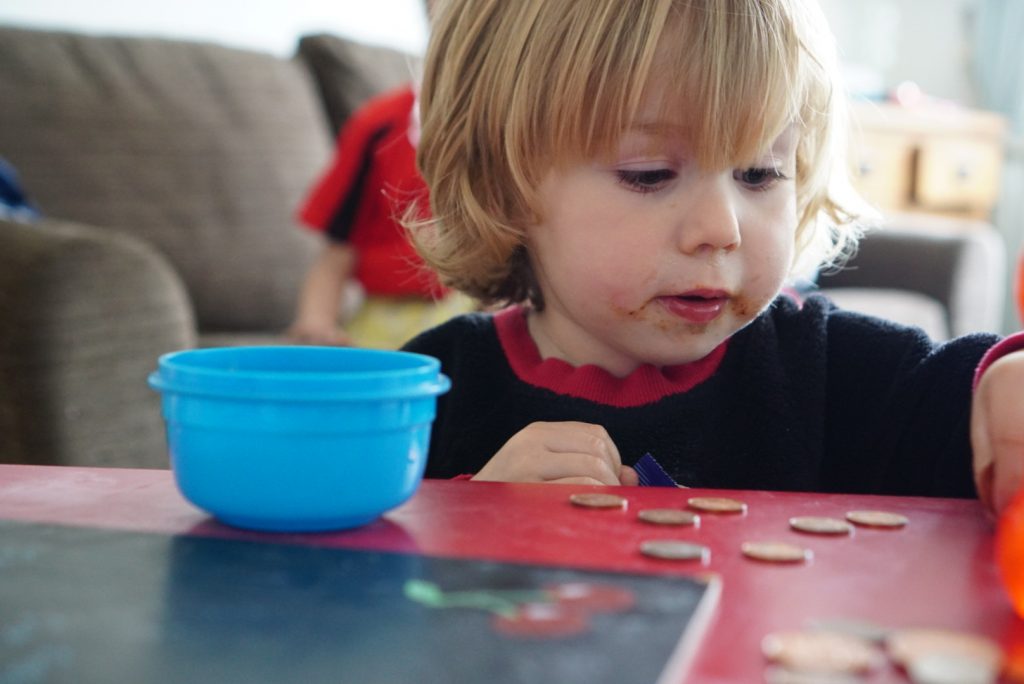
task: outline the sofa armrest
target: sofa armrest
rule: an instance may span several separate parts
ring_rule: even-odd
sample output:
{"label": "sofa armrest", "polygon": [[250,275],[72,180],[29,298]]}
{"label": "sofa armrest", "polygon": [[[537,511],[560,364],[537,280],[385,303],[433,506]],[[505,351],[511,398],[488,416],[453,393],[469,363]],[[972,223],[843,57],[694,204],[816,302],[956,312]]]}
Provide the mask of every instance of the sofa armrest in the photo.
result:
{"label": "sofa armrest", "polygon": [[161,353],[194,345],[196,335],[192,310],[182,283],[163,256],[135,237],[76,224],[47,221],[31,225],[0,221],[0,462],[103,466],[167,467],[167,456],[158,396],[147,387],[146,379]]}
{"label": "sofa armrest", "polygon": [[1000,234],[987,224],[976,222],[969,224],[935,221],[927,225],[904,228],[897,223],[864,237],[855,256],[840,270],[820,275],[818,285],[823,291],[849,288],[898,290],[922,295],[938,302],[944,309],[948,328],[953,336],[980,331],[999,332],[1004,301],[1005,249]]}

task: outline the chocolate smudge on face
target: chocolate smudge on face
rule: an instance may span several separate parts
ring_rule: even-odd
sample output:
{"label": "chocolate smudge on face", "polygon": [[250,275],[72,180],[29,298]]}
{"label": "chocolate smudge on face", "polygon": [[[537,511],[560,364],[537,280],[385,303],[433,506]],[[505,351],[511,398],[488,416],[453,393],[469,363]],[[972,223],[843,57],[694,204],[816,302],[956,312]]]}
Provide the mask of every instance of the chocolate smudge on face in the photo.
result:
{"label": "chocolate smudge on face", "polygon": [[643,306],[637,309],[631,309],[614,304],[610,306],[617,315],[629,318],[635,320],[641,320],[645,318],[644,311],[645,307]]}
{"label": "chocolate smudge on face", "polygon": [[747,297],[738,296],[730,299],[729,303],[729,307],[733,314],[738,318],[744,320],[751,318],[759,312],[759,307],[754,306]]}
{"label": "chocolate smudge on face", "polygon": [[660,331],[669,334],[681,332],[688,334],[701,334],[706,328],[707,324],[699,324],[689,323],[660,316],[655,316],[651,321],[647,309],[647,304],[637,309],[629,309],[622,307],[614,307],[617,313],[634,321],[645,321],[650,323]]}
{"label": "chocolate smudge on face", "polygon": [[[703,334],[711,323],[689,323],[660,316],[655,316],[652,321],[646,305],[636,309],[617,306],[612,307],[617,314],[633,321],[649,321],[659,330],[666,333],[670,333],[683,331],[688,334]],[[756,316],[762,308],[746,296],[734,296],[729,299],[728,309],[736,319],[746,322]]]}

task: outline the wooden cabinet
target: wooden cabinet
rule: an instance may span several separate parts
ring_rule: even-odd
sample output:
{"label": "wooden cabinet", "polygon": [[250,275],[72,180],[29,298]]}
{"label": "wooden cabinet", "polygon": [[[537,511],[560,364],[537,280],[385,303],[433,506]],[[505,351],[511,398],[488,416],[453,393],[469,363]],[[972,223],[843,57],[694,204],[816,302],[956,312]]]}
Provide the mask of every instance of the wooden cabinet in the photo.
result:
{"label": "wooden cabinet", "polygon": [[885,212],[921,212],[968,218],[988,219],[998,196],[1007,121],[998,114],[946,105],[924,105],[912,107],[873,103],[856,103],[853,108],[851,146],[852,173],[855,185],[866,198]]}

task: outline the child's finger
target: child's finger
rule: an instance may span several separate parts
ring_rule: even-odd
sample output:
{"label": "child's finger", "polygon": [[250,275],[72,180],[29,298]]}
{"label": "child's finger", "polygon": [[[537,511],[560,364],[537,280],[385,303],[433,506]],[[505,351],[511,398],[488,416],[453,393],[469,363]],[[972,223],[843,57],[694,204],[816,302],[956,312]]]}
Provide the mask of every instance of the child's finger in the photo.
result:
{"label": "child's finger", "polygon": [[543,433],[543,443],[545,448],[556,453],[570,452],[591,454],[600,458],[606,462],[611,472],[617,474],[622,466],[620,455],[616,446],[604,428],[600,425],[571,421],[535,424]]}
{"label": "child's finger", "polygon": [[975,479],[979,496],[989,509],[996,513],[1004,509],[1024,484],[1024,424],[1020,419],[1020,388],[1024,387],[1024,355],[1017,351],[997,361],[984,374],[975,392],[971,429]]}
{"label": "child's finger", "polygon": [[581,485],[591,485],[589,486],[597,485],[602,486],[605,484],[595,479],[587,477],[568,477],[559,479],[546,481],[547,483],[552,484]]}
{"label": "child's finger", "polygon": [[549,453],[542,456],[543,461],[539,466],[539,477],[546,482],[552,482],[569,478],[586,478],[590,480],[590,484],[598,484],[612,486],[620,484],[617,471],[613,471],[605,460],[590,453]]}
{"label": "child's finger", "polygon": [[[1021,489],[1024,484],[1024,431],[1019,424],[1019,419],[1015,420],[1010,416],[999,415],[989,422],[988,447],[991,451],[993,464],[992,503],[996,512],[1003,510]],[[1004,413],[1000,409],[997,413]]]}

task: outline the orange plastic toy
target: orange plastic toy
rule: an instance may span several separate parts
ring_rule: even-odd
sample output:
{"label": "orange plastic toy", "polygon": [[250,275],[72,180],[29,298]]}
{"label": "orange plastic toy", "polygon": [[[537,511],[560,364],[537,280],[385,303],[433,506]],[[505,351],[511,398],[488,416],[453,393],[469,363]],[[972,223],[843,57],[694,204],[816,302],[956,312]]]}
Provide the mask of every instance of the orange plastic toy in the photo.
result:
{"label": "orange plastic toy", "polygon": [[1024,490],[1021,490],[1000,516],[995,537],[995,554],[1003,585],[1007,592],[1018,616],[1024,617]]}

